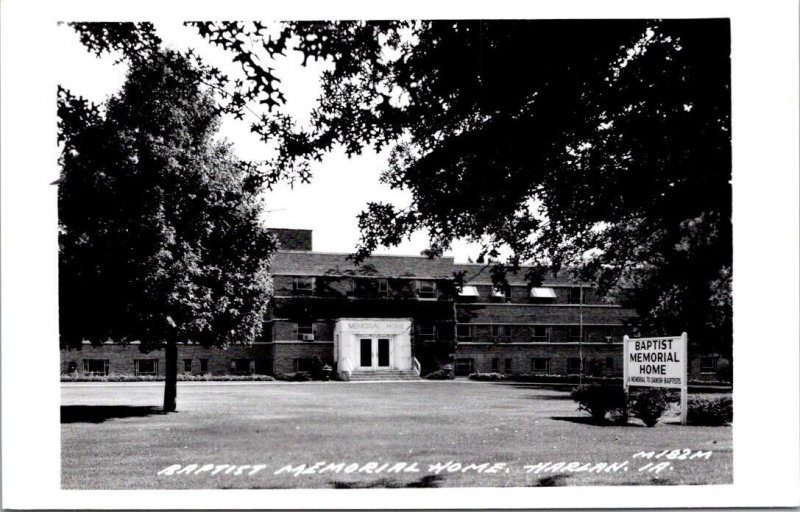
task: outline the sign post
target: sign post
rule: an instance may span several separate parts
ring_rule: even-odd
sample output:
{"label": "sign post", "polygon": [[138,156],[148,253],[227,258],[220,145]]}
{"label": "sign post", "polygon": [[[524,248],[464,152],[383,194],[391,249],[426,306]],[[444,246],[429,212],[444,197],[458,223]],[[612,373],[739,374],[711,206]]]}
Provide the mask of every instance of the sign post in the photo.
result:
{"label": "sign post", "polygon": [[688,400],[688,338],[686,331],[680,336],[670,337],[630,338],[626,335],[623,339],[623,387],[626,397],[630,386],[674,388],[680,389],[680,400],[681,424],[685,426],[687,422]]}
{"label": "sign post", "polygon": [[688,413],[688,336],[686,332],[682,332],[681,338],[683,349],[682,365],[683,369],[683,379],[681,389],[681,405],[680,409],[681,415],[681,425],[687,425]]}

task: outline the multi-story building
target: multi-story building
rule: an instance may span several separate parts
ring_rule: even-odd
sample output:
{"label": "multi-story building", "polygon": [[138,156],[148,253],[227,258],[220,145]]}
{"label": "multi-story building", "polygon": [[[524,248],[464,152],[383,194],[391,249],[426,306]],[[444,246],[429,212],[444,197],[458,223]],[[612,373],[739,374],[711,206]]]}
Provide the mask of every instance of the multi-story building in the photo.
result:
{"label": "multi-story building", "polygon": [[[373,376],[418,377],[452,364],[456,375],[483,372],[568,375],[581,373],[599,376],[622,375],[622,336],[634,334],[634,310],[603,301],[590,286],[550,276],[538,287],[531,287],[524,279],[525,269],[507,276],[508,286],[495,289],[485,264],[455,264],[452,257],[404,256],[373,256],[357,265],[346,254],[313,252],[310,230],[274,230],[282,246],[272,261],[274,292],[262,339],[248,345],[208,348],[188,342],[179,346],[179,370],[186,373],[281,374],[312,371],[327,363],[342,380]],[[62,372],[163,375],[164,356],[159,351],[142,354],[134,344],[108,343],[99,347],[84,345],[81,350],[62,349]],[[462,275],[464,284],[458,289],[456,275]]]}

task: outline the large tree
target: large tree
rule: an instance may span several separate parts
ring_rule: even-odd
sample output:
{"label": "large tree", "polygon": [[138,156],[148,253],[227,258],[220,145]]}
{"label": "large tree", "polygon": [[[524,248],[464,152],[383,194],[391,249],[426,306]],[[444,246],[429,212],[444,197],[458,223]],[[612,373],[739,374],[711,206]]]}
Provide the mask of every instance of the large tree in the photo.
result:
{"label": "large tree", "polygon": [[[594,279],[602,292],[635,288],[635,303],[646,331],[664,334],[686,329],[697,346],[730,354],[731,340],[730,40],[728,20],[531,20],[401,21],[292,22],[273,27],[243,22],[188,22],[211,43],[228,50],[243,72],[240,79],[230,79],[212,68],[207,72],[229,112],[241,115],[248,106],[264,105],[251,127],[266,142],[277,141],[278,157],[261,168],[268,185],[280,179],[310,179],[308,163],[338,144],[354,155],[367,146],[393,147],[382,181],[412,193],[413,203],[405,210],[379,202],[370,203],[359,219],[363,235],[356,256],[363,257],[382,245],[395,245],[416,230],[427,229],[434,253],[446,248],[458,237],[483,244],[483,252],[495,259],[502,248],[511,253],[491,274],[502,281],[504,269],[527,261],[540,270],[528,274],[534,283],[548,270],[575,272],[577,278]],[[277,109],[284,100],[271,62],[289,49],[300,51],[305,58],[328,62],[311,127],[301,127]],[[151,30],[127,31],[95,26],[76,26],[90,49],[101,52],[110,47],[140,55],[154,35]]]}
{"label": "large tree", "polygon": [[59,184],[60,262],[60,331],[63,345],[74,346],[87,339],[97,344],[107,340],[140,342],[141,350],[166,349],[165,411],[176,410],[177,344],[185,341],[215,346],[252,341],[259,336],[271,290],[268,269],[275,242],[259,222],[262,204],[249,166],[235,157],[229,144],[218,140],[219,113],[215,102],[204,89],[202,73],[176,52],[153,51],[146,59],[132,60],[123,89],[99,107],[61,89],[58,96],[59,139],[63,146]]}

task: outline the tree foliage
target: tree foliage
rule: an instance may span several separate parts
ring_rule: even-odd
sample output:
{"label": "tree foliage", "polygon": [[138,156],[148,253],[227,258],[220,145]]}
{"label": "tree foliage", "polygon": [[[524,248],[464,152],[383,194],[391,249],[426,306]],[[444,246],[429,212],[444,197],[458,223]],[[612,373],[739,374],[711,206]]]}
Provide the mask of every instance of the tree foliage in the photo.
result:
{"label": "tree foliage", "polygon": [[220,121],[212,97],[202,92],[200,72],[175,52],[155,52],[149,58],[132,62],[123,89],[101,106],[93,105],[60,88],[58,97],[59,139],[63,146],[59,184],[60,264],[60,329],[63,345],[76,346],[85,338],[93,342],[139,340],[144,351],[191,340],[207,346],[252,341],[259,336],[272,286],[267,271],[276,242],[260,224],[261,202],[258,189],[246,166],[234,156],[229,145],[215,138]]}
{"label": "tree foliage", "polygon": [[[531,281],[539,281],[545,269],[575,272],[577,278],[595,280],[601,291],[613,293],[632,286],[644,330],[659,333],[689,332],[692,341],[729,354],[731,343],[730,37],[728,20],[503,20],[287,22],[270,30],[262,24],[238,22],[190,22],[206,40],[229,51],[244,73],[240,79],[220,78],[219,88],[234,87],[224,108],[235,113],[256,104],[266,106],[251,127],[266,142],[276,142],[279,154],[262,174],[267,185],[281,179],[310,179],[308,163],[338,145],[352,155],[367,147],[391,147],[391,157],[381,179],[387,184],[410,191],[414,201],[406,210],[376,200],[359,217],[362,236],[356,255],[359,259],[383,245],[395,245],[416,230],[427,229],[434,253],[448,248],[457,237],[483,244],[483,257],[496,259],[503,248],[512,254],[491,273],[500,282],[505,269],[532,262]],[[302,127],[279,111],[284,100],[269,62],[292,50],[328,64],[321,77],[323,90],[309,126]],[[107,43],[124,50],[119,39],[107,38]]]}

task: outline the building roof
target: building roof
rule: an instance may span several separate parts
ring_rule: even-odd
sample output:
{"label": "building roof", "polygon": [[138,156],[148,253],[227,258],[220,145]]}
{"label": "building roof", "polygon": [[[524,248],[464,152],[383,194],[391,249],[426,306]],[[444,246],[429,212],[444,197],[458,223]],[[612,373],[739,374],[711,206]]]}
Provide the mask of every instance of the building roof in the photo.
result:
{"label": "building roof", "polygon": [[[492,285],[491,274],[491,264],[480,264],[471,263],[467,264],[454,264],[451,272],[465,272],[465,282],[471,285]],[[577,285],[578,283],[572,280],[568,272],[561,272],[557,276],[550,274],[544,276],[542,286],[553,285]],[[529,285],[525,278],[527,270],[531,267],[521,266],[517,272],[508,271],[506,277],[509,284],[518,286]]]}
{"label": "building roof", "polygon": [[[360,265],[356,266],[347,253],[337,253],[285,250],[279,250],[275,255],[272,268],[274,275],[336,276],[351,276],[430,279],[452,279],[456,272],[466,271],[465,282],[471,285],[492,285],[490,264],[455,264],[453,257],[444,257],[377,255],[368,258]],[[557,276],[544,276],[543,285],[572,285],[576,284],[565,271]],[[525,273],[529,267],[522,267],[516,272],[508,272],[507,279],[510,285],[526,286]]]}
{"label": "building roof", "polygon": [[279,250],[273,259],[272,272],[276,275],[306,275],[311,276],[344,275],[379,277],[435,279],[453,279],[454,261],[452,257],[442,257],[377,255],[368,258],[360,265],[356,266],[347,253],[335,253]]}

